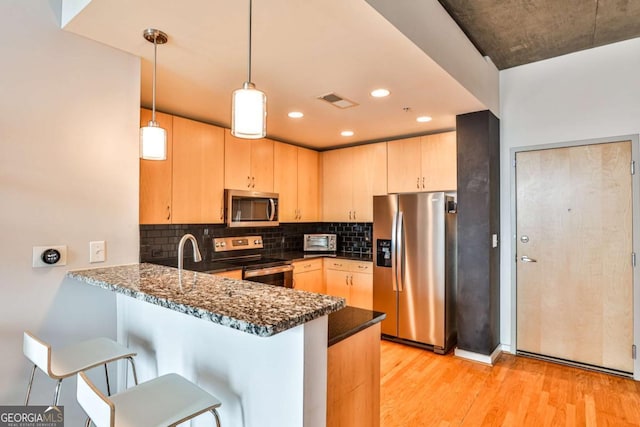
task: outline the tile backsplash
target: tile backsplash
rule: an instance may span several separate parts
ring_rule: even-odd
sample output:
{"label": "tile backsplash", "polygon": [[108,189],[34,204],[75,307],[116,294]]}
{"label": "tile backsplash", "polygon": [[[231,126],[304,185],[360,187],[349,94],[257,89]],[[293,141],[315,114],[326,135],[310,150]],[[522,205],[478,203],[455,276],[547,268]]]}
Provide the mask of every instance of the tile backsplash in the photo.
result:
{"label": "tile backsplash", "polygon": [[303,251],[303,234],[316,233],[334,233],[338,235],[338,251],[356,254],[371,254],[372,242],[372,223],[321,223],[282,223],[276,227],[236,228],[230,228],[220,224],[211,225],[201,224],[155,225],[140,225],[140,262],[156,259],[177,257],[177,246],[180,239],[185,233],[192,233],[197,239],[204,259],[211,260],[213,256],[212,238],[221,237],[259,235],[263,237],[264,250],[268,252],[291,251]]}

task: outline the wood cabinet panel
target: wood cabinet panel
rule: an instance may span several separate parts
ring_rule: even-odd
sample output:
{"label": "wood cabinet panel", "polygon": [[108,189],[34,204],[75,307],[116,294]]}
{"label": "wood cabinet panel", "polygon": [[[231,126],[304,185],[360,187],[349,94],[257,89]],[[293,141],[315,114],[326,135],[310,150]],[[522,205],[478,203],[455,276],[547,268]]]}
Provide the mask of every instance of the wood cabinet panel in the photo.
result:
{"label": "wood cabinet panel", "polygon": [[375,144],[369,144],[348,149],[352,151],[352,173],[353,185],[352,208],[352,220],[359,222],[373,222],[373,195],[387,194],[386,190],[387,184],[387,160],[386,143],[377,143]]}
{"label": "wood cabinet panel", "polygon": [[293,145],[275,142],[274,147],[274,192],[279,193],[279,218],[280,222],[293,222],[297,220],[298,214],[298,149]]}
{"label": "wood cabinet panel", "polygon": [[217,276],[225,277],[238,280],[242,280],[242,270],[233,270],[214,274]]}
{"label": "wood cabinet panel", "polygon": [[328,348],[327,357],[327,426],[378,427],[380,423],[380,322]]}
{"label": "wood cabinet panel", "polygon": [[422,191],[445,191],[456,190],[457,186],[457,173],[456,132],[446,132],[437,134],[423,136],[421,141],[422,177],[423,180]]}
{"label": "wood cabinet panel", "polygon": [[244,190],[250,191],[251,187],[251,140],[237,138],[231,134],[229,129],[225,129],[224,142],[224,187],[229,189]]}
{"label": "wood cabinet panel", "polygon": [[265,139],[251,140],[251,168],[252,184],[251,189],[254,191],[273,192],[274,186],[274,141],[269,139]]}
{"label": "wood cabinet panel", "polygon": [[323,204],[322,208],[323,212],[322,219],[326,222],[345,222],[350,221],[349,216],[352,204],[353,190],[351,163],[351,156],[352,152],[347,149],[338,149],[327,151],[322,153],[323,159]]}
{"label": "wood cabinet panel", "polygon": [[420,137],[416,137],[387,142],[388,166],[388,189],[389,193],[415,192],[420,190],[420,179],[422,174],[421,159],[421,141]]}
{"label": "wood cabinet panel", "polygon": [[325,267],[325,273],[326,293],[330,295],[342,297],[346,299],[347,305],[371,310],[373,305],[373,266],[372,262],[366,262],[349,260],[333,259],[325,259],[324,263]]}
{"label": "wood cabinet panel", "polygon": [[387,146],[388,154],[388,193],[440,191],[456,190],[457,172],[456,131],[411,138],[389,142]]}
{"label": "wood cabinet panel", "polygon": [[[172,162],[173,116],[167,114],[156,112],[156,122],[167,131],[167,159],[163,161],[144,160],[140,158],[139,220],[140,224],[171,224],[172,206],[171,200],[172,190]],[[151,119],[152,114],[151,110],[141,109],[140,114],[140,126],[146,125]]]}
{"label": "wood cabinet panel", "polygon": [[189,224],[198,223],[222,223],[223,206],[224,166],[224,129],[215,126],[179,117],[173,117],[173,180],[172,189],[173,223]]}
{"label": "wood cabinet panel", "polygon": [[298,210],[299,220],[305,222],[315,222],[319,220],[319,153],[309,149],[298,147],[298,165],[297,163],[298,178],[297,182],[298,186]]}

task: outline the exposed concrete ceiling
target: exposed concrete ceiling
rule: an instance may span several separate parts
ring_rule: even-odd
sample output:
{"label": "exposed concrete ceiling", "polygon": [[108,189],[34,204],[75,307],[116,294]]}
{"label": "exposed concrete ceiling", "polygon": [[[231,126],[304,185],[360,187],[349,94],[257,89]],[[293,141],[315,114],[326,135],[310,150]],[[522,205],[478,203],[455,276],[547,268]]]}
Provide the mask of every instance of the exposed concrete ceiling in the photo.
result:
{"label": "exposed concrete ceiling", "polygon": [[[489,108],[480,95],[459,82],[450,73],[363,0],[253,0],[253,61],[252,80],[268,97],[267,135],[272,138],[317,148],[324,148],[409,135],[429,133],[455,128],[455,115]],[[169,42],[158,47],[157,106],[159,110],[228,127],[230,122],[231,93],[247,79],[248,0],[63,0],[75,9],[64,29],[142,57],[141,104],[150,107],[153,46],[143,39],[142,31],[150,26],[168,33]],[[334,92],[357,103],[356,107],[341,110],[316,98]],[[370,90],[383,86],[392,92],[388,98],[376,99],[369,95]],[[301,111],[306,115],[298,121],[288,118],[287,113],[293,110]],[[418,114],[434,117],[430,123],[417,123]],[[356,135],[348,138],[340,136],[340,131],[351,129]],[[449,18],[440,4],[431,0],[445,17]],[[451,25],[462,34],[452,20]],[[447,46],[450,52],[457,47]]]}
{"label": "exposed concrete ceiling", "polygon": [[439,0],[483,55],[489,56],[500,70],[574,52],[633,38],[640,37],[640,1],[635,0]]}

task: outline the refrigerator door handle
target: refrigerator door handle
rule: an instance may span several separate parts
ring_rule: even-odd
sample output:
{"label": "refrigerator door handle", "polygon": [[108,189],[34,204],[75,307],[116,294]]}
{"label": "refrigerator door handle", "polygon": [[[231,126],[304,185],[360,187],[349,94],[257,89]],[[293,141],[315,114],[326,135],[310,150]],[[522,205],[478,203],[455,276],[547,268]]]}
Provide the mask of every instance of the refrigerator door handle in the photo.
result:
{"label": "refrigerator door handle", "polygon": [[396,269],[397,283],[398,291],[403,292],[404,270],[403,268],[404,252],[403,229],[404,219],[403,211],[399,211],[397,216],[396,237]]}
{"label": "refrigerator door handle", "polygon": [[397,261],[396,257],[397,251],[397,238],[396,234],[397,224],[397,213],[394,213],[392,224],[391,241],[391,248],[392,278],[392,285],[393,291],[397,291],[397,278],[398,280],[397,273]]}

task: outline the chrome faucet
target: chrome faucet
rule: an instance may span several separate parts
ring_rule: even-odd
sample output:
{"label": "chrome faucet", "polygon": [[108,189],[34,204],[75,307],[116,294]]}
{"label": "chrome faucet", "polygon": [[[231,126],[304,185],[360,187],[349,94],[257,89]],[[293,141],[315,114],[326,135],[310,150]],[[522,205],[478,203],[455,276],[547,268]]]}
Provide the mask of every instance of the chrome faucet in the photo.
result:
{"label": "chrome faucet", "polygon": [[191,241],[193,249],[193,257],[195,262],[199,262],[202,261],[202,257],[198,247],[198,244],[196,239],[192,234],[188,233],[183,236],[179,242],[178,247],[178,268],[180,271],[183,269],[184,257],[184,245],[187,240]]}

